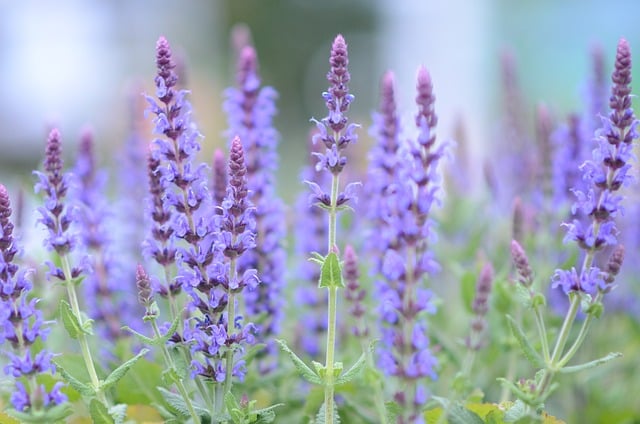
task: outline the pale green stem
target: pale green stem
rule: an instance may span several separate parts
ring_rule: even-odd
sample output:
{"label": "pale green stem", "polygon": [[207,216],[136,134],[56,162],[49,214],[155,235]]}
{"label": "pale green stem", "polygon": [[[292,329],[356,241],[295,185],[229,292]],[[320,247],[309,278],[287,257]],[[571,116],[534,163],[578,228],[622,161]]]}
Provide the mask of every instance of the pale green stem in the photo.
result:
{"label": "pale green stem", "polygon": [[569,336],[570,331],[578,311],[580,303],[580,297],[576,294],[574,294],[571,300],[570,308],[566,316],[557,339],[552,356],[543,373],[541,382],[536,391],[537,397],[543,397],[551,382],[553,377],[557,371],[557,367],[561,356]]}
{"label": "pale green stem", "polygon": [[[336,334],[337,306],[337,288],[332,286],[328,288],[328,302],[326,364],[325,399],[325,420],[326,424],[334,424],[334,357]],[[336,245],[337,219],[337,200],[339,188],[339,176],[333,173],[332,180],[330,200],[329,219],[328,252],[332,252]]]}
{"label": "pale green stem", "polygon": [[[379,380],[377,378],[373,384],[374,396],[374,403],[378,417],[380,423],[387,423],[386,416],[386,407],[385,407],[383,390]],[[366,361],[367,365],[370,369],[374,369],[375,367],[371,350],[369,348],[366,343],[367,340],[361,339],[361,347],[366,356]]]}
{"label": "pale green stem", "polygon": [[[200,423],[200,419],[193,406],[190,398],[181,378],[179,376],[174,382],[180,394],[184,401],[195,424]],[[162,343],[161,348],[162,352],[165,359],[166,364],[170,369],[175,371],[176,369],[173,359],[167,349],[166,344]],[[157,325],[155,318],[150,320],[154,335],[158,338],[162,337],[161,333]]]}
{"label": "pale green stem", "polygon": [[[89,347],[88,341],[85,333],[81,331],[78,335],[78,341],[80,345],[83,359],[93,387],[96,391],[96,395],[99,401],[108,407],[106,396],[100,387],[100,383]],[[81,327],[85,324],[81,314],[77,296],[75,289],[75,284],[71,279],[71,267],[68,259],[66,255],[61,255],[60,257],[64,275],[67,279],[65,285],[66,286],[72,312]]]}
{"label": "pale green stem", "polygon": [[[593,322],[594,316],[593,314],[588,314],[584,321],[582,325],[579,333],[576,339],[572,345],[564,356],[559,363],[559,367],[563,367],[570,361],[582,344],[589,330],[591,323]],[[595,298],[594,303],[597,303],[601,301],[603,296],[603,292],[599,292]]]}
{"label": "pale green stem", "polygon": [[549,344],[546,329],[540,308],[536,306],[532,309],[534,309],[534,314],[537,327],[542,346],[543,356],[545,363],[549,363],[550,359]]}

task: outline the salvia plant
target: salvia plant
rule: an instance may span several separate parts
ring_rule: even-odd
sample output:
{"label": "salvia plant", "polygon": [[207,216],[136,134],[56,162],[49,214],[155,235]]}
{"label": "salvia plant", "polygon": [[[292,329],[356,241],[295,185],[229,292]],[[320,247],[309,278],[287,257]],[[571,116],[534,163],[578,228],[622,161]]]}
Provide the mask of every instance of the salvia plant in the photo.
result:
{"label": "salvia plant", "polygon": [[[640,412],[633,396],[640,388],[633,376],[635,359],[626,360],[619,351],[638,350],[637,272],[637,217],[622,216],[636,210],[634,145],[639,135],[631,94],[631,51],[626,39],[618,42],[610,85],[606,80],[605,49],[594,48],[583,108],[562,119],[542,103],[527,134],[526,100],[519,88],[514,54],[503,56],[505,113],[504,137],[486,168],[489,198],[472,194],[469,184],[449,184],[468,174],[456,159],[456,142],[437,134],[437,85],[426,66],[417,66],[413,106],[404,109],[392,70],[381,76],[379,100],[370,123],[353,119],[348,47],[343,35],[336,36],[330,48],[323,116],[310,122],[306,165],[301,167],[299,197],[290,209],[279,197],[277,184],[279,131],[275,128],[277,90],[262,82],[257,52],[246,30],[236,44],[235,82],[223,93],[228,125],[223,137],[227,148],[207,148],[184,79],[184,61],[176,59],[167,38],[159,37],[155,51],[156,72],[151,91],[130,102],[130,129],[114,178],[98,153],[100,137],[85,129],[69,166],[65,165],[62,133],[53,127],[47,135],[42,164],[34,173],[36,230],[23,226],[21,192],[0,183],[0,348],[4,374],[0,390],[1,423],[272,423],[512,423],[567,422],[633,422]],[[366,150],[357,141],[370,147],[366,172],[357,171],[352,159]],[[25,243],[37,238],[42,244],[23,251]],[[206,159],[200,150],[214,152]]]}

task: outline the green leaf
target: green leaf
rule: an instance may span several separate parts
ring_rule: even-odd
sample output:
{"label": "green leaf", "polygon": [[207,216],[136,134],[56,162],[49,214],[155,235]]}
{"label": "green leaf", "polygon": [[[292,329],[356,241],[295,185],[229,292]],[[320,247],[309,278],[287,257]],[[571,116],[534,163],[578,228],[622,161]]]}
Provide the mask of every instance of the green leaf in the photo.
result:
{"label": "green leaf", "polygon": [[56,361],[54,361],[57,370],[66,382],[83,396],[90,397],[94,396],[96,394],[96,390],[90,385],[82,382],[72,375]]}
{"label": "green leaf", "polygon": [[253,411],[257,416],[256,421],[255,419],[254,424],[268,424],[274,422],[276,415],[274,411],[277,408],[284,406],[281,402],[280,404],[276,404],[265,408]]}
{"label": "green leaf", "polygon": [[64,299],[59,302],[59,312],[65,328],[71,338],[76,339],[78,338],[80,334],[84,333],[85,331],[79,322],[78,319],[73,312],[68,302],[67,303]]}
{"label": "green leaf", "polygon": [[325,257],[319,253],[317,252],[311,252],[311,257],[307,259],[310,261],[318,264],[321,265],[324,263],[325,259]]}
{"label": "green leaf", "polygon": [[122,326],[121,329],[130,333],[138,339],[142,344],[150,346],[155,344],[155,339],[151,338],[150,338],[141,334],[127,326]]}
{"label": "green leaf", "polygon": [[69,403],[64,403],[43,410],[28,412],[22,412],[11,409],[7,410],[7,415],[0,413],[0,423],[5,424],[18,424],[22,423],[35,424],[48,424],[62,421],[67,417],[71,415],[74,412]]}
{"label": "green leaf", "polygon": [[[157,388],[171,410],[177,417],[183,419],[191,416],[185,401],[181,396],[161,387]],[[203,422],[209,422],[211,419],[208,411],[194,403],[192,404],[194,409]],[[227,415],[226,417],[221,417],[221,420],[230,419]],[[185,422],[183,420],[179,422]]]}
{"label": "green leaf", "polygon": [[504,413],[504,422],[514,422],[519,420],[527,415],[527,409],[525,403],[519,399],[514,402],[514,404]]}
{"label": "green leaf", "polygon": [[224,400],[226,408],[235,424],[243,424],[244,418],[244,414],[241,409],[241,408],[234,395],[230,392],[225,394]]}
{"label": "green leaf", "polygon": [[143,357],[150,350],[144,348],[134,357],[122,364],[118,367],[101,383],[100,388],[103,392],[108,389],[119,381],[137,361]]}
{"label": "green leaf", "polygon": [[525,356],[531,363],[535,368],[542,368],[545,366],[543,360],[540,356],[535,350],[530,343],[528,339],[520,327],[510,315],[507,315],[508,324],[511,329],[513,334],[516,338]]}
{"label": "green leaf", "polygon": [[392,423],[396,422],[397,418],[402,412],[402,407],[397,403],[393,401],[390,401],[385,403],[386,417],[386,422],[388,423]]}
{"label": "green leaf", "polygon": [[123,424],[125,420],[127,412],[127,405],[125,404],[118,404],[113,406],[112,406],[108,411],[110,415],[114,418],[115,424]]}
{"label": "green leaf", "polygon": [[482,418],[472,411],[466,408],[462,405],[456,402],[450,409],[447,415],[447,418],[450,424],[484,424]]}
{"label": "green leaf", "polygon": [[337,254],[333,252],[330,252],[323,261],[321,268],[319,283],[318,288],[343,288],[344,285],[341,266]]}
{"label": "green leaf", "polygon": [[337,385],[346,383],[352,380],[360,374],[366,364],[367,356],[371,353],[373,353],[374,348],[377,341],[372,341],[369,346],[368,351],[363,352],[357,361],[353,365],[350,369],[345,372],[336,379],[335,384]]}
{"label": "green leaf", "polygon": [[321,385],[323,383],[319,376],[300,359],[287,345],[285,341],[276,339],[276,341],[279,345],[282,351],[288,355],[292,361],[295,367],[301,375],[304,378],[311,383]]}
{"label": "green leaf", "polygon": [[[315,419],[314,424],[326,424],[325,404],[323,403],[320,408],[317,414]],[[340,424],[341,422],[338,412],[337,407],[334,402],[333,407],[333,414],[334,418],[333,422],[336,424]]]}
{"label": "green leaf", "polygon": [[107,409],[101,402],[96,399],[92,399],[89,406],[89,411],[94,424],[115,424],[115,422],[109,413]]}
{"label": "green leaf", "polygon": [[584,370],[590,369],[606,363],[614,359],[621,357],[623,353],[617,352],[610,352],[607,356],[579,365],[560,368],[559,372],[565,374],[577,372]]}

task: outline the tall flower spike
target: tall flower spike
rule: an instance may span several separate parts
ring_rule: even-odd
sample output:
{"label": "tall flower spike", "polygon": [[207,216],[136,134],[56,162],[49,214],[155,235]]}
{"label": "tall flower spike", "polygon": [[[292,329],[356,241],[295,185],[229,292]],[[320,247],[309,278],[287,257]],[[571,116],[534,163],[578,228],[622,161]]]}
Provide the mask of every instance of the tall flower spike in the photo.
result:
{"label": "tall flower spike", "polygon": [[445,152],[446,144],[435,146],[435,126],[437,119],[434,110],[434,98],[431,78],[426,68],[420,67],[417,74],[416,95],[417,112],[415,120],[418,134],[400,146],[398,167],[390,182],[386,197],[388,211],[377,231],[383,233],[388,232],[388,240],[381,267],[382,284],[379,291],[381,300],[380,313],[382,320],[382,345],[380,349],[379,364],[384,373],[398,378],[400,387],[395,394],[396,401],[404,407],[405,411],[399,422],[405,423],[414,422],[418,419],[421,407],[427,400],[427,393],[422,381],[424,377],[437,378],[435,368],[437,360],[430,350],[425,313],[435,313],[435,306],[432,301],[432,292],[424,287],[424,278],[440,269],[429,249],[429,243],[435,239],[430,212],[433,204],[438,202],[439,182],[438,163]]}
{"label": "tall flower spike", "polygon": [[277,350],[273,340],[274,336],[279,333],[284,307],[283,292],[286,254],[283,246],[286,233],[284,207],[275,190],[275,172],[278,164],[277,147],[279,135],[273,126],[273,119],[277,110],[275,104],[278,94],[272,87],[262,86],[258,69],[258,61],[255,49],[249,45],[244,45],[239,52],[236,74],[237,79],[236,86],[226,90],[224,106],[228,116],[229,127],[227,134],[231,140],[237,135],[242,142],[246,162],[249,199],[255,207],[254,216],[256,223],[256,247],[242,256],[238,264],[239,270],[256,269],[260,276],[261,283],[256,290],[249,290],[243,294],[247,315],[263,318],[256,322],[259,329],[259,341],[267,344],[266,350],[259,355],[258,366],[264,372],[274,369]]}
{"label": "tall flower spike", "polygon": [[94,272],[88,273],[83,283],[85,306],[91,319],[95,320],[99,334],[107,340],[114,341],[128,334],[121,330],[121,322],[136,322],[137,313],[135,303],[130,301],[134,292],[126,280],[117,275],[119,256],[114,254],[114,217],[114,210],[109,207],[110,203],[105,196],[107,177],[106,173],[97,167],[94,149],[93,133],[87,129],[82,134],[74,169],[75,185],[70,193],[72,198],[78,206],[77,220],[80,245],[88,256],[87,260]]}
{"label": "tall flower spike", "polygon": [[354,324],[351,329],[353,335],[362,338],[367,337],[369,332],[364,315],[366,311],[363,302],[366,296],[366,290],[362,288],[359,281],[360,275],[358,268],[358,259],[352,246],[347,244],[344,254],[344,277],[346,284],[346,291],[345,295],[346,299],[350,304],[349,311],[354,320]]}
{"label": "tall flower spike", "polygon": [[573,212],[579,211],[589,217],[589,222],[585,224],[576,219],[567,225],[567,233],[565,240],[575,241],[584,251],[584,263],[579,273],[576,269],[568,270],[557,270],[553,278],[553,287],[561,287],[565,293],[576,291],[591,294],[607,290],[603,273],[598,267],[593,265],[596,253],[605,247],[616,245],[618,233],[614,219],[620,214],[622,197],[618,192],[622,186],[631,182],[632,178],[629,174],[630,166],[629,161],[633,158],[632,147],[633,141],[638,138],[638,122],[631,106],[631,56],[628,42],[622,38],[618,44],[614,71],[611,78],[613,83],[609,105],[611,110],[608,117],[602,117],[602,129],[596,132],[598,146],[593,153],[593,158],[582,165],[583,178],[588,185],[584,190],[574,190],[577,199],[573,207]]}
{"label": "tall flower spike", "polygon": [[[39,300],[30,296],[32,285],[27,278],[28,271],[21,270],[13,261],[18,250],[13,234],[13,225],[10,219],[12,211],[8,192],[5,186],[0,183],[0,323],[0,345],[9,362],[4,369],[6,375],[16,379],[15,388],[11,396],[11,404],[18,412],[36,412],[66,402],[66,396],[60,392],[63,383],[56,383],[49,392],[43,385],[37,385],[36,375],[46,373],[55,373],[55,367],[52,362],[53,354],[45,349],[36,353],[32,351],[32,346],[35,342],[45,340],[49,332],[41,311],[35,308]],[[23,379],[29,383],[25,385],[17,379]],[[55,167],[60,173],[61,167]]]}
{"label": "tall flower spike", "polygon": [[348,84],[350,80],[350,75],[348,71],[348,57],[347,46],[343,37],[339,35],[333,41],[330,58],[330,70],[327,75],[329,86],[328,91],[323,94],[328,111],[328,116],[319,121],[315,121],[319,131],[313,142],[323,141],[326,150],[325,154],[317,153],[318,162],[316,166],[318,170],[325,169],[335,175],[339,174],[346,164],[347,158],[341,153],[349,144],[356,141],[357,137],[355,129],[359,126],[353,123],[348,124],[347,112],[354,97],[349,91]]}
{"label": "tall flower spike", "polygon": [[[299,305],[300,320],[296,328],[296,342],[301,349],[313,358],[318,358],[324,351],[321,343],[327,328],[327,322],[325,314],[326,293],[320,293],[317,287],[320,276],[320,270],[316,264],[306,260],[297,262],[294,272],[295,279],[301,283],[296,286],[294,296],[296,305]],[[311,252],[320,252],[325,248],[327,229],[327,224],[324,211],[315,204],[310,204],[308,193],[303,193],[296,199],[294,219],[294,251],[296,257],[304,258]],[[313,133],[309,137],[308,147],[309,153],[309,163],[303,168],[300,179],[316,185],[322,191],[331,185],[331,175],[327,172],[319,172],[314,168],[312,152],[316,152],[322,147],[318,144],[314,145],[311,141]]]}
{"label": "tall flower spike", "polygon": [[494,275],[493,269],[491,265],[487,263],[483,267],[476,285],[476,293],[473,301],[472,308],[474,315],[471,324],[471,333],[467,338],[465,343],[470,350],[477,351],[486,345],[485,335],[486,337],[487,323],[486,316],[489,309],[489,297],[491,293]]}
{"label": "tall flower spike", "polygon": [[75,245],[75,238],[68,230],[73,220],[73,210],[64,204],[63,200],[66,195],[69,184],[69,175],[62,172],[63,163],[62,158],[62,151],[59,131],[54,128],[49,134],[46,145],[44,164],[44,172],[34,171],[38,181],[35,186],[36,193],[42,191],[46,194],[44,206],[38,209],[41,216],[39,220],[48,230],[48,234],[44,245],[62,255],[70,251]]}

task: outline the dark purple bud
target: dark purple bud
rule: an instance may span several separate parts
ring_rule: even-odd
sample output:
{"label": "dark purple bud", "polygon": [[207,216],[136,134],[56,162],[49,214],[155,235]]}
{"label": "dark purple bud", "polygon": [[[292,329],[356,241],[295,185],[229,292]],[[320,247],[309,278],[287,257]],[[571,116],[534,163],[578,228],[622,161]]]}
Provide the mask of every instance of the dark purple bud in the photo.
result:
{"label": "dark purple bud", "polygon": [[524,231],[524,214],[522,202],[519,197],[515,197],[513,205],[512,230],[512,239],[521,242],[523,237]]}
{"label": "dark purple bud", "polygon": [[[246,174],[247,172],[245,163],[243,147],[240,138],[236,136],[232,142],[229,159],[229,186],[235,190],[235,199],[238,203],[247,197]],[[245,211],[237,211],[239,214]]]}
{"label": "dark purple bud", "polygon": [[528,258],[523,248],[516,240],[512,240],[511,245],[511,254],[513,263],[517,271],[518,275],[518,281],[526,287],[530,287],[533,282],[533,273],[531,268],[529,262]]}
{"label": "dark purple bud", "polygon": [[[435,103],[435,97],[433,93],[433,86],[430,74],[424,66],[421,66],[418,70],[416,88],[417,90],[416,103],[418,107],[418,112],[416,116],[416,125],[420,128],[424,125],[431,129],[435,128],[437,122],[437,118],[434,107]],[[433,133],[429,139],[424,141],[422,144],[427,148],[431,147],[435,141],[435,133]]]}
{"label": "dark purple bud", "polygon": [[52,185],[59,181],[62,177],[61,173],[63,165],[62,156],[62,151],[60,139],[60,132],[55,128],[50,131],[47,141],[45,153],[44,168],[52,180]]}
{"label": "dark purple bud", "polygon": [[605,281],[608,286],[613,283],[620,270],[624,260],[625,253],[625,249],[623,245],[618,245],[613,252],[610,257],[606,266],[606,274]]}
{"label": "dark purple bud", "polygon": [[[251,78],[255,78],[257,71],[257,57],[254,47],[247,45],[242,48],[238,59],[237,72],[237,82],[240,87],[246,87]],[[258,88],[257,83],[255,88]]]}
{"label": "dark purple bud", "polygon": [[141,264],[138,264],[136,270],[136,284],[138,291],[138,299],[139,303],[147,308],[153,303],[153,299],[151,285],[149,276]]}
{"label": "dark purple bud", "polygon": [[172,88],[177,84],[177,74],[174,72],[175,64],[172,59],[172,54],[169,42],[162,35],[158,40],[156,46],[156,62],[157,68],[156,87],[158,90],[158,98],[167,105],[170,102],[173,96],[174,92]]}
{"label": "dark purple bud", "polygon": [[488,311],[488,299],[491,292],[494,273],[492,266],[487,263],[482,268],[476,287],[476,295],[473,302],[472,309],[477,316],[484,316]]}

